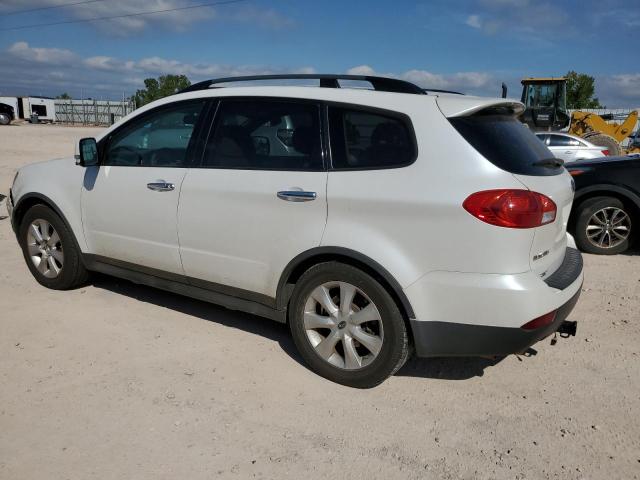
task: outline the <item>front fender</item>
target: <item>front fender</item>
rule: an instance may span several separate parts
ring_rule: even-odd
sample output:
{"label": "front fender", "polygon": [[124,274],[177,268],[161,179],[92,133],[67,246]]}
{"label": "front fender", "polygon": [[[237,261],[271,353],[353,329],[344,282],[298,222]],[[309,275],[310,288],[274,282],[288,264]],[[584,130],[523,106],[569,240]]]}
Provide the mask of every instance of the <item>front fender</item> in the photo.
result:
{"label": "front fender", "polygon": [[76,165],[73,157],[28,165],[21,168],[12,189],[14,204],[13,220],[17,231],[19,221],[30,206],[36,203],[41,203],[50,206],[63,220],[74,234],[79,248],[83,252],[87,252],[87,245],[83,233],[81,211],[81,192],[85,169]]}

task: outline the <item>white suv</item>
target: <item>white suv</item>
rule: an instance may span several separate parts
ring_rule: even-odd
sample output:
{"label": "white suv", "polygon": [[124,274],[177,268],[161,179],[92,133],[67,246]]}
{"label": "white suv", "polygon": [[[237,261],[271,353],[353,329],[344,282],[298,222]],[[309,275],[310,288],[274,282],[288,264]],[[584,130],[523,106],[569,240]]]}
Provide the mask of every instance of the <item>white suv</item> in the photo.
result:
{"label": "white suv", "polygon": [[[583,279],[581,258],[565,231],[573,196],[571,177],[534,134],[516,120],[524,105],[514,101],[425,92],[411,83],[376,77],[301,75],[283,78],[319,78],[321,89],[301,86],[252,86],[209,88],[229,81],[282,78],[269,76],[203,82],[139,109],[95,139],[82,139],[77,156],[23,167],[17,174],[8,201],[11,219],[28,266],[38,283],[53,289],[71,289],[86,281],[89,271],[98,271],[288,323],[299,352],[314,371],[336,382],[357,387],[374,387],[402,366],[412,349],[419,356],[503,355],[521,352],[553,332],[575,333],[575,323],[564,320],[577,302]],[[345,80],[369,82],[374,89],[337,88]]]}

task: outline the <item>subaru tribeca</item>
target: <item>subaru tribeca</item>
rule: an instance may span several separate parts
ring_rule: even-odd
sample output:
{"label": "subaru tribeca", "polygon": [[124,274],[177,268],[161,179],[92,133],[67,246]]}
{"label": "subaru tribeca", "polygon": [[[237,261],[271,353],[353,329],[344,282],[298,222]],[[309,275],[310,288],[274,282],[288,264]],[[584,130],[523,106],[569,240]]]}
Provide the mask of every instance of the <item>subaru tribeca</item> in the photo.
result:
{"label": "subaru tribeca", "polygon": [[[299,75],[209,80],[140,108],[95,138],[81,140],[74,157],[25,166],[16,175],[8,202],[11,220],[28,267],[38,283],[52,289],[71,289],[87,281],[89,271],[101,272],[287,323],[301,355],[313,371],[333,381],[356,387],[374,387],[400,368],[412,351],[419,357],[504,355],[521,352],[557,330],[575,333],[575,323],[565,321],[578,299],[583,279],[582,259],[565,230],[573,198],[572,179],[543,143],[516,119],[524,105],[512,100],[473,97],[423,90],[405,81],[365,76]],[[319,79],[321,89],[289,85],[291,79]],[[285,86],[258,86],[241,81],[285,79]],[[366,82],[373,88],[339,88],[344,80]]]}

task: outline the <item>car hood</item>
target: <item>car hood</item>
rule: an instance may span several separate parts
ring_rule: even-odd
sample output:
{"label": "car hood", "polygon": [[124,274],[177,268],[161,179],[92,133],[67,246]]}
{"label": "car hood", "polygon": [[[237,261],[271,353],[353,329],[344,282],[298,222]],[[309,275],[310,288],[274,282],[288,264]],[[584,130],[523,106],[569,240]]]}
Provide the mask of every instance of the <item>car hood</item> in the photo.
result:
{"label": "car hood", "polygon": [[36,166],[42,165],[53,164],[66,164],[71,163],[75,164],[75,156],[69,156],[67,157],[63,157],[34,162],[21,167],[21,170]]}

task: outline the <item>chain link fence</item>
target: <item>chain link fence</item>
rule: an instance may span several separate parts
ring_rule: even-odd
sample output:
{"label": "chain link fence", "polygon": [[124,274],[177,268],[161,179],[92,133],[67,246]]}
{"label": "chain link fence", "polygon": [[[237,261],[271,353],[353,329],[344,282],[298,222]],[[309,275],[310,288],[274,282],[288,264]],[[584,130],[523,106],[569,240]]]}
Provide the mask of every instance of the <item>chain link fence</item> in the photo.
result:
{"label": "chain link fence", "polygon": [[134,103],[130,101],[109,101],[87,100],[65,100],[57,99],[55,102],[55,122],[76,125],[84,125],[107,126],[111,125],[130,113],[135,109]]}

